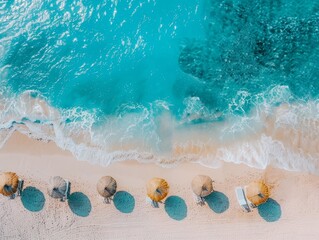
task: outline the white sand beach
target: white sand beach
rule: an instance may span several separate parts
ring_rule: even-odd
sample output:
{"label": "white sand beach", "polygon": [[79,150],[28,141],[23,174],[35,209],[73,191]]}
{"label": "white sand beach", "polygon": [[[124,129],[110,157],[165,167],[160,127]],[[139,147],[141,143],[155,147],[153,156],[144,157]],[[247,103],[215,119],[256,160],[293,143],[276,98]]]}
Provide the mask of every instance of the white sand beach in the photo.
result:
{"label": "white sand beach", "polygon": [[[46,143],[31,139],[26,136],[15,133],[0,151],[0,171],[14,171],[25,180],[24,188],[26,192],[23,196],[35,194],[31,200],[23,200],[20,196],[13,200],[0,196],[0,239],[78,239],[231,239],[297,239],[318,239],[319,233],[318,225],[319,221],[319,177],[310,174],[290,172],[271,168],[264,170],[258,170],[241,165],[225,164],[222,168],[214,169],[203,167],[198,164],[185,163],[173,168],[165,168],[152,164],[142,164],[130,161],[115,163],[108,167],[103,167],[76,160],[71,154],[56,147],[54,143]],[[237,203],[234,190],[236,186],[243,186],[254,180],[263,179],[271,188],[271,199],[275,212],[266,217],[263,209],[256,209],[250,213],[244,213]],[[209,204],[199,206],[195,204],[190,186],[192,178],[198,174],[206,174],[214,180],[214,187],[218,197]],[[155,209],[146,203],[146,181],[153,177],[164,177],[170,185],[169,204],[161,205],[159,209]],[[49,197],[46,188],[48,179],[56,174],[71,181],[71,198],[76,196],[82,199],[81,205],[77,205],[72,199],[64,203]],[[119,195],[111,204],[105,204],[96,191],[96,184],[99,178],[105,175],[110,175],[117,179]]]}

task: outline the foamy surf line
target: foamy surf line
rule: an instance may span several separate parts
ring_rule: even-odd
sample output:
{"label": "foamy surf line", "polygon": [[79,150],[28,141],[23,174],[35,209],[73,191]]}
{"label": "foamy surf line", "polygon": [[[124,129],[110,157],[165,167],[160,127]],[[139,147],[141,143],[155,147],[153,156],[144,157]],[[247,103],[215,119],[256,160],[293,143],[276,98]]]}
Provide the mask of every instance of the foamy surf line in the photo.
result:
{"label": "foamy surf line", "polygon": [[172,117],[169,112],[169,107],[163,102],[156,102],[162,109],[161,115],[156,116],[145,109],[137,114],[129,114],[119,117],[109,117],[101,123],[97,124],[97,117],[92,113],[78,109],[72,109],[61,111],[51,106],[38,93],[27,91],[12,98],[1,96],[1,107],[0,144],[2,148],[14,131],[16,131],[42,141],[54,141],[61,149],[70,151],[78,160],[84,160],[94,164],[105,166],[117,161],[134,160],[144,163],[154,162],[165,167],[171,167],[183,162],[195,162],[208,167],[216,168],[221,167],[224,162],[242,163],[255,168],[265,168],[270,165],[286,170],[319,173],[318,159],[319,155],[319,105],[318,101],[281,105],[273,109],[267,104],[257,106],[255,111],[249,116],[234,116],[226,121],[195,125],[181,123]]}

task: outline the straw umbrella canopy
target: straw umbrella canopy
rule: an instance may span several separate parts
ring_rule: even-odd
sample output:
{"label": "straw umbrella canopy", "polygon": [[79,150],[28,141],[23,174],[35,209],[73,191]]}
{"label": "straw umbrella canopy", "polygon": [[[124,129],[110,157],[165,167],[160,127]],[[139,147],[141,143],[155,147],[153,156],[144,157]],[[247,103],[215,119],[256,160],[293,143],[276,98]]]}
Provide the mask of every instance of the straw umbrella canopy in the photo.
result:
{"label": "straw umbrella canopy", "polygon": [[5,196],[10,196],[14,194],[17,190],[19,181],[19,179],[16,173],[10,172],[6,172],[1,174],[0,175],[0,193]]}
{"label": "straw umbrella canopy", "polygon": [[197,175],[192,181],[191,186],[193,191],[197,196],[201,197],[205,197],[209,195],[209,194],[213,192],[213,187],[212,180],[209,176],[201,175]]}
{"label": "straw umbrella canopy", "polygon": [[61,198],[65,197],[65,195],[67,187],[67,183],[62,177],[58,176],[55,176],[50,178],[48,186],[48,194],[53,198]]}
{"label": "straw umbrella canopy", "polygon": [[261,205],[259,204],[265,203],[268,199],[270,194],[269,193],[269,189],[267,185],[263,182],[261,181],[257,181],[249,184],[246,189],[246,196],[250,202],[256,206]]}
{"label": "straw umbrella canopy", "polygon": [[147,187],[147,194],[150,199],[156,202],[158,202],[162,200],[168,195],[169,187],[168,183],[163,179],[159,178],[154,178],[150,180],[149,180],[146,187]]}
{"label": "straw umbrella canopy", "polygon": [[113,177],[109,176],[105,176],[101,178],[100,178],[97,184],[97,190],[100,195],[105,198],[108,198],[112,196],[116,193],[117,187],[117,183],[115,179]]}

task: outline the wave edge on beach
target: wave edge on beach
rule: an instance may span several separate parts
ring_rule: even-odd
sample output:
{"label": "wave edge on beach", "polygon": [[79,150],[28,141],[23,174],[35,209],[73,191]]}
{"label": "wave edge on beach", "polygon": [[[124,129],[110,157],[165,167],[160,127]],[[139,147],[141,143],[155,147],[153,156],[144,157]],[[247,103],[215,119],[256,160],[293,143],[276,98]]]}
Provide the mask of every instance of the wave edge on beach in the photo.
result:
{"label": "wave edge on beach", "polygon": [[[134,160],[143,163],[154,162],[165,167],[175,166],[182,162],[195,162],[208,167],[216,168],[221,167],[224,162],[242,163],[252,167],[263,169],[270,165],[286,170],[319,173],[318,158],[319,120],[318,122],[319,105],[317,101],[290,104],[286,103],[272,109],[269,104],[260,105],[250,116],[240,117],[232,115],[227,121],[190,125],[184,122],[178,121],[170,115],[166,105],[162,102],[160,107],[167,109],[158,116],[152,116],[152,126],[143,130],[153,130],[153,132],[145,132],[138,134],[140,130],[137,119],[150,118],[150,113],[143,112],[118,116],[101,123],[99,118],[92,113],[79,109],[59,110],[49,105],[45,99],[38,93],[33,91],[27,91],[18,96],[10,97],[1,94],[1,139],[0,144],[2,148],[14,131],[16,131],[42,141],[54,141],[61,149],[70,151],[78,160],[84,160],[94,164],[105,166],[117,161]],[[288,89],[282,88],[285,93]]]}

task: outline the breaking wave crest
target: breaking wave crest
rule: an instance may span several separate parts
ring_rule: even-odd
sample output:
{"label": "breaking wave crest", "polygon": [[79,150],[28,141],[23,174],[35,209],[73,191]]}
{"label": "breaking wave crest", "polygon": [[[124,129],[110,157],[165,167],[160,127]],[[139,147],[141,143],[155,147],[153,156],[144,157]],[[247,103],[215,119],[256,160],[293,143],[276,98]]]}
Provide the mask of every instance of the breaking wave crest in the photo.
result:
{"label": "breaking wave crest", "polygon": [[[198,124],[193,123],[195,118],[219,118],[211,115],[200,104],[198,99],[186,99],[184,117],[178,121],[170,113],[170,106],[162,101],[155,102],[148,108],[141,106],[126,106],[125,111],[114,116],[101,119],[98,114],[78,108],[66,110],[61,110],[51,107],[39,93],[32,91],[27,91],[17,96],[10,97],[6,94],[1,93],[0,134],[0,146],[2,147],[14,131],[18,131],[33,138],[43,141],[54,141],[59,148],[70,151],[78,159],[105,166],[117,161],[134,160],[144,163],[153,162],[166,167],[174,166],[182,162],[196,162],[208,167],[220,167],[224,162],[241,163],[257,168],[264,168],[270,165],[287,170],[311,172],[317,174],[319,173],[318,159],[319,155],[319,101],[297,102],[293,104],[287,103],[291,96],[288,88],[283,86],[275,86],[258,98],[264,99],[249,115],[241,116],[232,112],[238,110],[245,101],[244,93],[239,93],[234,99],[227,116],[223,121],[215,121]],[[283,103],[276,107],[271,107],[276,99]]]}

